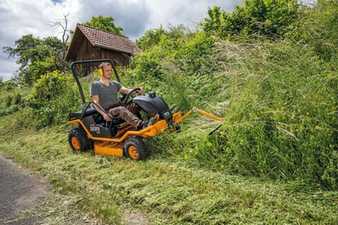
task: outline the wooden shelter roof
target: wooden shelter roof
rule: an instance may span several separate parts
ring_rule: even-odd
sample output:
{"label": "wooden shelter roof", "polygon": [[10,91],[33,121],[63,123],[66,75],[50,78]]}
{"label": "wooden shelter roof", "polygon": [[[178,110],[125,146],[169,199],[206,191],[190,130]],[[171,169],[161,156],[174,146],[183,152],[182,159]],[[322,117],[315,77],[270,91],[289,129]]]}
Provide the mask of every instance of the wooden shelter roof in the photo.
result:
{"label": "wooden shelter roof", "polygon": [[79,45],[75,43],[77,42],[76,37],[78,37],[77,33],[81,32],[93,47],[97,47],[105,49],[129,54],[130,55],[134,55],[138,50],[137,45],[126,37],[103,31],[93,28],[81,24],[77,24],[72,40],[67,52],[66,59],[68,59],[70,54],[75,54],[71,51],[76,51],[75,47]]}

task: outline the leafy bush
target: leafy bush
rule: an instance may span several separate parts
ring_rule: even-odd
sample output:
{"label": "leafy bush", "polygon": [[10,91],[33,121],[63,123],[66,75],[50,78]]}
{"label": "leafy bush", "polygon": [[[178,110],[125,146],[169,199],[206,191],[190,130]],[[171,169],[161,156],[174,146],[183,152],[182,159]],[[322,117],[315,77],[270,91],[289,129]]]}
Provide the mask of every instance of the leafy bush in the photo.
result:
{"label": "leafy bush", "polygon": [[5,106],[8,107],[12,105],[12,99],[13,99],[12,95],[8,95],[5,99]]}
{"label": "leafy bush", "polygon": [[0,116],[4,116],[15,112],[20,108],[23,103],[22,95],[19,93],[14,89],[10,91],[9,91],[5,89],[3,92],[1,89],[0,94]]}
{"label": "leafy bush", "polygon": [[163,36],[167,33],[163,27],[161,26],[160,28],[148,30],[146,31],[145,32],[143,36],[137,40],[137,46],[144,50],[148,49],[158,44]]}
{"label": "leafy bush", "polygon": [[188,32],[183,27],[178,27],[163,32],[161,37],[157,44],[147,49],[143,52],[135,57],[132,65],[129,71],[129,75],[127,79],[132,81],[128,85],[132,86],[137,84],[143,86],[148,90],[154,90],[161,95],[171,104],[177,105],[183,110],[195,105],[201,105],[207,102],[210,96],[215,94],[224,87],[224,81],[225,77],[220,77],[216,75],[220,69],[217,62],[214,58],[215,55],[214,48],[215,39],[202,32],[198,32],[193,34]]}
{"label": "leafy bush", "polygon": [[16,93],[13,97],[13,102],[11,102],[15,105],[18,105],[22,103],[23,99],[22,101],[22,97],[20,93]]}
{"label": "leafy bush", "polygon": [[5,108],[0,108],[0,116],[4,116],[15,112],[18,111],[18,106],[16,105],[11,105]]}
{"label": "leafy bush", "polygon": [[15,81],[13,80],[6,80],[8,81],[3,81],[1,87],[2,90],[9,91],[13,90],[17,85]]}
{"label": "leafy bush", "polygon": [[179,68],[181,72],[185,74],[186,76],[191,75],[197,76],[202,75],[210,75],[215,72],[216,66],[213,66],[214,62],[213,55],[213,51],[214,39],[210,37],[204,32],[201,32],[194,35],[183,44],[181,48],[176,51],[175,55],[175,59]]}
{"label": "leafy bush", "polygon": [[34,122],[36,127],[41,128],[53,124],[63,122],[65,121],[67,117],[69,112],[76,110],[79,106],[78,95],[76,88],[73,81],[69,75],[60,74],[58,71],[54,71],[43,76],[34,84],[32,92],[28,99],[28,103],[34,115],[35,120]]}

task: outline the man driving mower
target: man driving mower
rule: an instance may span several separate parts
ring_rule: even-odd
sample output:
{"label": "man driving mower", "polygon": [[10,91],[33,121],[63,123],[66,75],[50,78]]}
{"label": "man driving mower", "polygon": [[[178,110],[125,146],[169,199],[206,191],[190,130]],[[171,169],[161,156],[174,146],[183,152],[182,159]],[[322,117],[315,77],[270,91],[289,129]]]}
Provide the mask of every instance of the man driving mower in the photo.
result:
{"label": "man driving mower", "polygon": [[[146,122],[140,119],[125,107],[120,105],[118,94],[119,93],[127,95],[131,90],[131,89],[124,87],[117,81],[111,81],[112,73],[112,66],[109,62],[104,62],[99,65],[99,69],[101,76],[98,81],[94,81],[91,85],[90,91],[91,99],[95,108],[102,116],[105,121],[112,121],[112,117],[123,119],[127,123],[137,129],[141,129],[146,127]],[[139,94],[144,94],[143,88],[140,88]]]}

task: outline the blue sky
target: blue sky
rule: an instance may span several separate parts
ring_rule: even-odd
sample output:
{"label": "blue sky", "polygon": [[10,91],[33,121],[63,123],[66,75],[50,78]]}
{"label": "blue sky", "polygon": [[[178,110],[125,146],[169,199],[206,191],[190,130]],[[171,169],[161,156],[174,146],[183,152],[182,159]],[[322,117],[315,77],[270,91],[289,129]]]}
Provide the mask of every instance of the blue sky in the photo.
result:
{"label": "blue sky", "polygon": [[57,27],[53,26],[53,23],[61,21],[64,15],[68,15],[70,28],[73,29],[76,23],[85,22],[93,16],[101,15],[106,16],[112,16],[118,24],[124,28],[125,35],[134,40],[143,34],[145,30],[158,27],[161,25],[165,26],[182,24],[191,28],[196,27],[201,20],[206,15],[208,8],[214,5],[221,6],[223,9],[231,11],[242,0],[173,0],[169,1],[157,0],[98,0],[94,1],[90,0],[41,0],[37,1],[17,0],[0,0],[0,77],[7,79],[14,75],[18,67],[13,58],[8,58],[6,54],[1,51],[4,46],[13,46],[15,41],[25,34],[32,34],[39,37],[54,36],[61,36],[61,30]]}

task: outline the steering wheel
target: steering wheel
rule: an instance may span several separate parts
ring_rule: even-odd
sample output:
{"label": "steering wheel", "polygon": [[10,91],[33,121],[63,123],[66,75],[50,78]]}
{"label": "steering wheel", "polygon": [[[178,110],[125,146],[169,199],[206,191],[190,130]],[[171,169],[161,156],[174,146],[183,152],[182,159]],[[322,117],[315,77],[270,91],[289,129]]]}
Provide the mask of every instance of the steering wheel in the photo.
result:
{"label": "steering wheel", "polygon": [[141,88],[135,88],[131,89],[125,96],[124,95],[121,101],[122,104],[124,105],[128,104],[131,100],[128,99],[133,95],[131,94],[133,94],[137,92],[137,91],[141,91]]}

